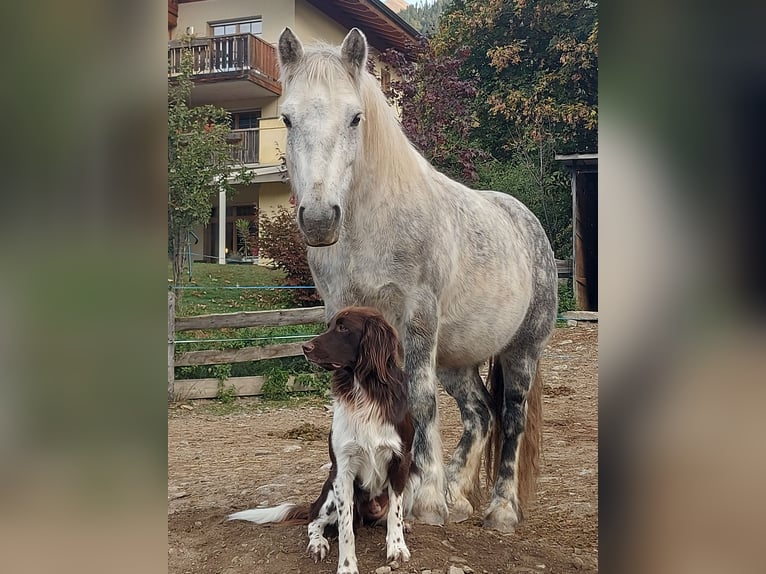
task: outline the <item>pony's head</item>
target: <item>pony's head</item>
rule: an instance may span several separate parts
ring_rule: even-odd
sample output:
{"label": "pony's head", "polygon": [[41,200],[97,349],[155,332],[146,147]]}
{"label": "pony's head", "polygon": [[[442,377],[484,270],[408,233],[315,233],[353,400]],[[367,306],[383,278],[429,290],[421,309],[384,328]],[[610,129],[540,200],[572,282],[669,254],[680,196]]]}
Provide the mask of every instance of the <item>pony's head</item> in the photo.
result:
{"label": "pony's head", "polygon": [[304,51],[303,45],[290,29],[286,28],[279,38],[278,49],[280,69],[286,96],[281,106],[282,117],[288,130],[286,156],[291,185],[298,204],[297,218],[299,227],[308,245],[316,247],[331,245],[338,241],[348,195],[352,185],[354,164],[361,150],[362,138],[360,123],[364,121],[364,108],[359,89],[362,75],[367,74],[366,68],[368,49],[365,37],[356,27],[350,31],[339,48],[323,46]]}

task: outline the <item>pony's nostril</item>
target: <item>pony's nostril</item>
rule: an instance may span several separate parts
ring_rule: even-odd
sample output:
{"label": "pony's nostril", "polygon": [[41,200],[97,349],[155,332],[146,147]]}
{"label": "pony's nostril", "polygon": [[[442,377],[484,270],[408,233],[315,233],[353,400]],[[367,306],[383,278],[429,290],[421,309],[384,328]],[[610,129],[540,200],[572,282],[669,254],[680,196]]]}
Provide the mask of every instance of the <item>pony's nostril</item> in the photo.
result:
{"label": "pony's nostril", "polygon": [[302,346],[304,353],[306,353],[310,352],[314,349],[314,345],[312,343],[308,342],[306,344],[305,342]]}
{"label": "pony's nostril", "polygon": [[298,209],[298,222],[302,227],[304,224],[304,217],[305,207],[301,205]]}
{"label": "pony's nostril", "polygon": [[333,215],[333,225],[337,224],[340,220],[341,215],[341,211],[340,206],[336,205],[332,205]]}

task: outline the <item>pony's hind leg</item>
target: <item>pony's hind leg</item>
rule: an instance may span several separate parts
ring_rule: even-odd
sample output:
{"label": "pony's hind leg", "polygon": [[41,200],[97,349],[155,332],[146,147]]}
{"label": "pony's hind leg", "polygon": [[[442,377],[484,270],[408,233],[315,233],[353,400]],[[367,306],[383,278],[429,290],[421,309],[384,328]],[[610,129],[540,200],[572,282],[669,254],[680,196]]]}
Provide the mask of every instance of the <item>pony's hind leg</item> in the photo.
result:
{"label": "pony's hind leg", "polygon": [[482,454],[486,445],[492,421],[491,398],[479,374],[478,366],[461,369],[437,369],[437,377],[446,391],[454,398],[460,410],[464,430],[446,470],[448,497],[448,504],[450,508],[450,520],[456,522],[464,521],[472,515],[478,496],[479,476]]}
{"label": "pony's hind leg", "polygon": [[494,402],[503,410],[498,415],[498,446],[502,445],[494,455],[496,459],[494,463],[496,480],[491,501],[485,513],[484,526],[511,533],[522,518],[522,506],[531,493],[536,476],[541,434],[541,382],[538,371],[538,357],[543,350],[536,345],[531,348],[521,349],[517,347],[507,349],[497,358],[490,375]]}

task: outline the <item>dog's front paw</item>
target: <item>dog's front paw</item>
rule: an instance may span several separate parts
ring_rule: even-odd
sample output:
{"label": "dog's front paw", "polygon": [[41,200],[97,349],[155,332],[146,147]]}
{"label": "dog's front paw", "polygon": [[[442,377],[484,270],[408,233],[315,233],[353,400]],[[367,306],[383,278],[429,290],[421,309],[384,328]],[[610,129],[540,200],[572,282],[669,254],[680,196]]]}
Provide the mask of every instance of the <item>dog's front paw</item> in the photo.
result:
{"label": "dog's front paw", "polygon": [[324,560],[329,552],[329,543],[326,538],[320,536],[311,540],[307,548],[307,553],[313,560],[315,564]]}
{"label": "dog's front paw", "polygon": [[387,562],[389,563],[393,561],[403,562],[407,562],[411,559],[411,554],[403,540],[399,542],[391,542],[387,544]]}

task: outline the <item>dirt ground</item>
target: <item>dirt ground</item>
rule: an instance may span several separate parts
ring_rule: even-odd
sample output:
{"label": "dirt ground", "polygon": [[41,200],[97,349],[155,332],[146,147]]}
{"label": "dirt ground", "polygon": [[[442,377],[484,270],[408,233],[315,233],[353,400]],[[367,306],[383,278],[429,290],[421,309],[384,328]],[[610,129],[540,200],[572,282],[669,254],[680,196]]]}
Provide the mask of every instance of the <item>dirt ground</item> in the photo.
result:
{"label": "dirt ground", "polygon": [[[331,425],[331,414],[321,400],[298,401],[296,406],[269,407],[256,400],[239,399],[233,409],[203,401],[168,409],[168,565],[170,574],[203,573],[240,574],[302,573],[333,574],[337,566],[337,541],[331,541],[331,552],[326,562],[316,565],[304,554],[307,543],[305,526],[264,526],[243,522],[225,522],[224,517],[232,511],[284,502],[310,503],[315,499],[328,472],[323,467],[328,461],[326,437]],[[418,573],[428,569],[433,574],[455,572],[497,573],[544,572],[598,572],[597,457],[598,331],[595,325],[580,322],[578,326],[557,329],[543,359],[544,401],[544,459],[535,502],[526,511],[524,523],[510,536],[481,528],[481,508],[467,522],[438,527],[416,524],[407,541],[413,560],[400,566],[398,572]],[[385,527],[363,528],[356,534],[360,572],[371,573],[385,564]],[[458,410],[450,397],[442,392],[439,409],[446,458],[454,447],[462,431]]]}

